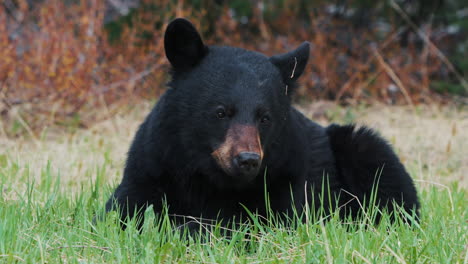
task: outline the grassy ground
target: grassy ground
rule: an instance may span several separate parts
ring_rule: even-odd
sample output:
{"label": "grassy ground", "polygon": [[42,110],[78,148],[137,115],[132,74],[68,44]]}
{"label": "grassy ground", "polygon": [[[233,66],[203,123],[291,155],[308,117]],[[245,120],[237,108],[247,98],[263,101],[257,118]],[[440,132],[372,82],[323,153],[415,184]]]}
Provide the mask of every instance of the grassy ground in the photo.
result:
{"label": "grassy ground", "polygon": [[[94,225],[92,221],[94,212],[101,209],[112,189],[120,179],[127,149],[136,128],[150,108],[149,102],[130,110],[123,110],[114,117],[89,129],[61,132],[52,128],[44,131],[39,138],[8,138],[0,120],[0,263],[155,263],[162,262],[247,263],[305,263],[468,263],[468,133],[468,110],[451,107],[393,107],[381,106],[341,108],[325,101],[313,105],[300,107],[306,114],[324,124],[331,122],[355,122],[376,128],[390,140],[416,182],[421,199],[421,223],[412,228],[388,223],[384,220],[380,226],[356,225],[351,227],[334,219],[326,224],[313,220],[287,228],[277,225],[252,225],[240,228],[230,240],[216,234],[207,233],[205,238],[181,239],[178,233],[168,223],[167,218],[156,216],[158,224],[146,224],[141,235],[131,227],[122,233],[110,216],[105,222]],[[155,217],[151,211],[146,211],[149,218]]]}

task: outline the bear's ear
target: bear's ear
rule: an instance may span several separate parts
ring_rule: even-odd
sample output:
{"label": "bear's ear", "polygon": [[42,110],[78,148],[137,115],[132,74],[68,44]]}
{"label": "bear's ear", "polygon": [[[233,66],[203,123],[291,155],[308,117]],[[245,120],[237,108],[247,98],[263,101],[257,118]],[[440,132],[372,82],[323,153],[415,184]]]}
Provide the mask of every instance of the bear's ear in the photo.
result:
{"label": "bear's ear", "polygon": [[283,80],[286,85],[293,85],[296,80],[300,77],[303,72],[308,61],[310,50],[310,42],[303,42],[296,50],[283,54],[277,55],[270,57],[270,61],[278,68],[282,76]]}
{"label": "bear's ear", "polygon": [[190,68],[196,65],[207,53],[207,49],[202,40],[200,35],[191,22],[182,18],[177,18],[170,23],[167,27],[164,38],[165,52],[169,61],[175,70],[182,70]]}

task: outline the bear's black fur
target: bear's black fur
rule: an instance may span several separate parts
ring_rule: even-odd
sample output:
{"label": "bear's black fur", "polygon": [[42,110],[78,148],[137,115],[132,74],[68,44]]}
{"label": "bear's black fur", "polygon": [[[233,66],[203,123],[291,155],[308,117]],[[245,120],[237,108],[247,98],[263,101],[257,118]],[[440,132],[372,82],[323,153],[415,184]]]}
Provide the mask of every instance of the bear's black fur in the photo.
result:
{"label": "bear's black fur", "polygon": [[393,209],[392,202],[402,207],[408,212],[417,212],[419,205],[415,187],[412,180],[388,143],[369,128],[334,125],[325,128],[308,119],[291,106],[290,99],[295,88],[297,79],[305,69],[309,55],[309,43],[305,42],[295,50],[285,54],[269,57],[256,52],[230,47],[205,46],[199,34],[189,21],[182,19],[176,19],[168,25],[165,37],[166,55],[172,66],[172,79],[169,90],[165,93],[140,127],[130,148],[122,181],[106,205],[107,211],[120,207],[122,219],[133,216],[151,204],[156,212],[161,212],[163,203],[167,203],[170,214],[215,219],[231,219],[245,214],[245,207],[262,215],[266,214],[265,189],[269,196],[269,204],[273,212],[288,213],[294,208],[300,213],[307,202],[316,210],[340,207],[341,215],[355,217],[360,213],[363,201],[369,200],[371,191],[376,188],[376,203],[383,209]]}

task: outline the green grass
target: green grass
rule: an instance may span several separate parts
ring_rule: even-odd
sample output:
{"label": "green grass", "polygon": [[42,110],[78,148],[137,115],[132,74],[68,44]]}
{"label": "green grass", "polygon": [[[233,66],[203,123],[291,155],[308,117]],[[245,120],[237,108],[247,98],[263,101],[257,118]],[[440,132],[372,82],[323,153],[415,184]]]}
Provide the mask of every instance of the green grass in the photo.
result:
{"label": "green grass", "polygon": [[[339,222],[335,215],[326,224],[310,216],[308,223],[294,222],[289,227],[279,224],[258,224],[254,217],[251,224],[235,228],[230,239],[219,234],[221,230],[217,228],[200,236],[188,237],[181,235],[182,231],[173,227],[166,215],[155,215],[150,209],[145,212],[147,220],[140,235],[132,222],[126,231],[121,231],[116,221],[117,215],[113,212],[103,222],[93,223],[94,213],[100,212],[113,187],[119,179],[129,141],[137,124],[146,111],[116,117],[108,123],[74,134],[45,132],[38,141],[0,137],[0,263],[151,263],[168,262],[189,263],[193,262],[212,263],[468,263],[468,193],[463,181],[456,177],[466,175],[463,152],[465,135],[455,131],[451,148],[448,155],[445,141],[439,150],[440,141],[432,140],[440,135],[427,132],[433,121],[439,130],[444,130],[439,126],[459,121],[459,114],[450,111],[450,115],[414,114],[423,126],[427,122],[426,133],[415,134],[413,139],[396,139],[395,147],[400,156],[406,157],[405,162],[418,187],[421,204],[421,222],[412,227],[402,224],[391,224],[386,216],[380,225],[375,226],[364,223],[351,225],[347,222]],[[396,118],[403,120],[399,109],[382,110],[388,120]],[[433,152],[430,157],[414,151],[415,157],[410,155],[418,146],[419,142],[430,140],[430,144],[420,146],[425,153],[432,148]],[[388,127],[386,136],[392,138],[392,121],[386,121],[380,129]],[[358,121],[367,110],[352,109]],[[399,129],[404,132],[413,129],[404,122]],[[460,132],[464,130],[466,122],[458,124]],[[339,115],[331,120],[340,120]]]}

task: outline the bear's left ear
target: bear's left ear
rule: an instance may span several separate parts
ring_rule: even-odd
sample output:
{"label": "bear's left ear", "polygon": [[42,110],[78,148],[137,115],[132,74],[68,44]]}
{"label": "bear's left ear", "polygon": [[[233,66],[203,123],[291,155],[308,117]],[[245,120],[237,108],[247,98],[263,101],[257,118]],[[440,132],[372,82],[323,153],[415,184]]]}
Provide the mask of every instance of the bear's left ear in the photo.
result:
{"label": "bear's left ear", "polygon": [[310,50],[310,43],[306,41],[301,44],[296,50],[283,54],[277,55],[270,57],[270,61],[278,68],[282,76],[283,80],[286,85],[293,85],[296,80],[300,77],[303,72],[308,61]]}
{"label": "bear's left ear", "polygon": [[208,50],[204,44],[200,35],[192,23],[185,19],[181,18],[177,18],[170,23],[167,27],[164,38],[164,44],[166,56],[175,70],[186,70],[196,65],[206,54]]}

